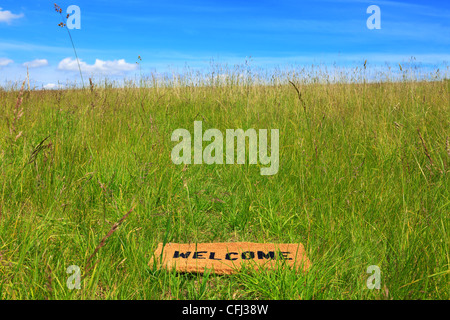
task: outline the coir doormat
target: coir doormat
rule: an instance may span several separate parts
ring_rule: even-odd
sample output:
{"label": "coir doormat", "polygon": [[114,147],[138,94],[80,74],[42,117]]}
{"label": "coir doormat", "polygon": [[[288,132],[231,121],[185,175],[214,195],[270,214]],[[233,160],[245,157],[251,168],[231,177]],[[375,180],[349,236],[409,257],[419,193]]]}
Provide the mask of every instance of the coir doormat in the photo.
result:
{"label": "coir doormat", "polygon": [[213,269],[216,274],[230,274],[237,271],[245,264],[256,269],[263,267],[271,269],[287,265],[293,268],[297,271],[307,271],[311,264],[305,253],[303,245],[299,243],[294,244],[257,243],[245,242],[225,243],[194,243],[188,244],[168,243],[163,247],[163,243],[159,243],[149,264],[153,265],[156,261],[157,266],[166,268],[170,270],[174,268],[180,272],[195,272],[202,273],[209,269]]}

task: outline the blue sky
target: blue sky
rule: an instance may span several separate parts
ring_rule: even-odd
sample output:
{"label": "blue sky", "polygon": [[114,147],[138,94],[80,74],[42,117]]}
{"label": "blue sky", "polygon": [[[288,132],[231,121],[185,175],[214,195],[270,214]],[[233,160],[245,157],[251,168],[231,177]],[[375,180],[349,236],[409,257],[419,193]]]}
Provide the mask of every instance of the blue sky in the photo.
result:
{"label": "blue sky", "polygon": [[[77,5],[81,11],[81,29],[70,29],[81,63],[84,77],[134,78],[140,74],[147,75],[153,72],[162,72],[181,69],[187,65],[193,69],[207,69],[212,59],[217,63],[230,65],[243,64],[246,58],[251,56],[252,65],[262,68],[268,68],[317,64],[349,67],[359,65],[368,59],[368,66],[396,65],[409,61],[413,55],[419,65],[447,70],[450,59],[450,1],[365,1],[361,0],[309,1],[294,0],[222,1],[205,0],[143,1],[64,0],[56,2],[65,11],[69,5]],[[80,81],[73,50],[66,30],[57,26],[62,17],[54,11],[54,1],[27,0],[23,1],[0,0],[0,86],[8,82],[20,82],[26,75],[27,64],[34,85],[51,87],[59,82]],[[381,29],[369,30],[365,24],[370,15],[366,11],[371,4],[379,6],[381,13]],[[140,72],[136,63],[139,54],[142,58]]]}

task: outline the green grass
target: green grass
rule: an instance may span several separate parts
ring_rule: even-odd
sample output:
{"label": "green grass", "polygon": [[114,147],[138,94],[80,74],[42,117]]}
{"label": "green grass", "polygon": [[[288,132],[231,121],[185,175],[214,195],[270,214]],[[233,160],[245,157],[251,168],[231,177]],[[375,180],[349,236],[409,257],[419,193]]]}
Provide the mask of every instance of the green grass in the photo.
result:
{"label": "green grass", "polygon": [[[5,299],[449,299],[450,125],[450,81],[411,81],[376,83],[301,84],[299,80],[291,79],[299,88],[304,105],[291,84],[245,85],[228,82],[224,85],[138,88],[130,86],[123,88],[96,87],[91,90],[25,91],[22,105],[23,115],[14,112],[19,90],[0,90],[0,298]],[[151,268],[148,263],[158,242],[217,242],[234,241],[303,243],[313,266],[307,274],[298,274],[288,269],[256,271],[245,269],[235,275],[185,274]],[[280,129],[280,168],[275,176],[261,176],[259,165],[173,165],[169,154],[176,143],[169,138],[176,128],[186,128],[192,133],[194,120],[203,121],[203,129]],[[69,265],[79,265],[84,276],[80,290],[69,290],[66,285]],[[87,274],[85,269],[88,259],[108,232],[133,206],[133,211],[92,258],[95,265]],[[381,269],[381,289],[368,290],[366,268],[375,264]]]}

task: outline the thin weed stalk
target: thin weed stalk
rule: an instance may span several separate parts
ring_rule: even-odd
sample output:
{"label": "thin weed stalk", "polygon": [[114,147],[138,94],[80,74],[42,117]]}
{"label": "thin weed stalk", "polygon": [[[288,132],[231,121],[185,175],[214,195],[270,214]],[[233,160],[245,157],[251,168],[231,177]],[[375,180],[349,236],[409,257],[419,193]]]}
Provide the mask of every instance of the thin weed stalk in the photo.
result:
{"label": "thin weed stalk", "polygon": [[62,14],[62,10],[55,2],[54,7],[55,5],[55,11],[59,13],[61,16],[63,20],[63,22],[59,23],[58,26],[63,27],[65,27],[67,31],[73,48],[77,62],[78,67],[82,83],[83,88],[84,90],[84,82],[80,65],[79,60],[70,31],[66,24],[66,20],[69,16],[69,13],[65,18]]}

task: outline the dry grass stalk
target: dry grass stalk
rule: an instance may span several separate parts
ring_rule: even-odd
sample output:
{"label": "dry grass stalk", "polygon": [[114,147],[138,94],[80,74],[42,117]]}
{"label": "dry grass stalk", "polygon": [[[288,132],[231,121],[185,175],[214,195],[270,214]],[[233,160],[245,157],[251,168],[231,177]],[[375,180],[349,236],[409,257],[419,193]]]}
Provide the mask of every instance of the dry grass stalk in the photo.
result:
{"label": "dry grass stalk", "polygon": [[16,141],[21,137],[23,132],[21,130],[15,137],[15,141]]}
{"label": "dry grass stalk", "polygon": [[297,93],[299,100],[301,103],[303,107],[305,113],[306,115],[306,106],[302,98],[301,93],[297,87],[292,81],[288,80],[290,84],[294,87]]}
{"label": "dry grass stalk", "polygon": [[448,136],[447,135],[446,143],[446,147],[448,156],[450,157],[450,141]]}
{"label": "dry grass stalk", "polygon": [[[16,131],[16,124],[19,119],[23,116],[23,106],[21,109],[21,107],[23,100],[22,96],[23,96],[25,84],[26,80],[24,80],[22,84],[21,89],[19,92],[14,111],[14,117],[12,123],[11,121],[10,130],[10,134],[13,135]],[[16,136],[15,140],[16,140],[21,136],[22,132],[21,132]]]}
{"label": "dry grass stalk", "polygon": [[118,228],[134,209],[134,205],[120,220],[113,225],[107,234],[101,241],[99,244],[95,249],[92,255],[88,258],[87,263],[85,268],[86,270],[84,278],[95,265],[95,264],[91,266],[91,260],[100,249],[105,246],[106,242],[106,241]]}
{"label": "dry grass stalk", "polygon": [[94,85],[92,79],[93,78],[89,78],[90,87],[90,91],[93,92],[94,90]]}
{"label": "dry grass stalk", "polygon": [[30,85],[29,74],[28,65],[27,67],[27,79],[28,89],[28,93],[30,90]]}
{"label": "dry grass stalk", "polygon": [[433,161],[429,153],[423,138],[422,137],[419,129],[417,129],[417,130],[419,137],[421,140],[422,145],[424,149],[425,154],[429,160],[432,166],[433,165],[434,165]]}
{"label": "dry grass stalk", "polygon": [[47,285],[47,290],[49,294],[46,299],[47,299],[48,301],[51,296],[53,291],[52,288],[52,270],[48,264],[47,263],[46,272],[47,282],[46,287]]}
{"label": "dry grass stalk", "polygon": [[50,141],[49,143],[44,145],[44,142],[51,136],[48,136],[40,142],[34,149],[29,158],[27,164],[30,164],[36,161],[38,155],[43,149],[50,148],[52,147],[52,143]]}
{"label": "dry grass stalk", "polygon": [[443,171],[436,167],[432,159],[424,141],[423,137],[422,137],[419,129],[417,129],[418,134],[421,141],[422,145],[423,146],[425,155],[426,155],[430,162],[431,167],[433,167],[437,169],[441,174],[442,172]]}

